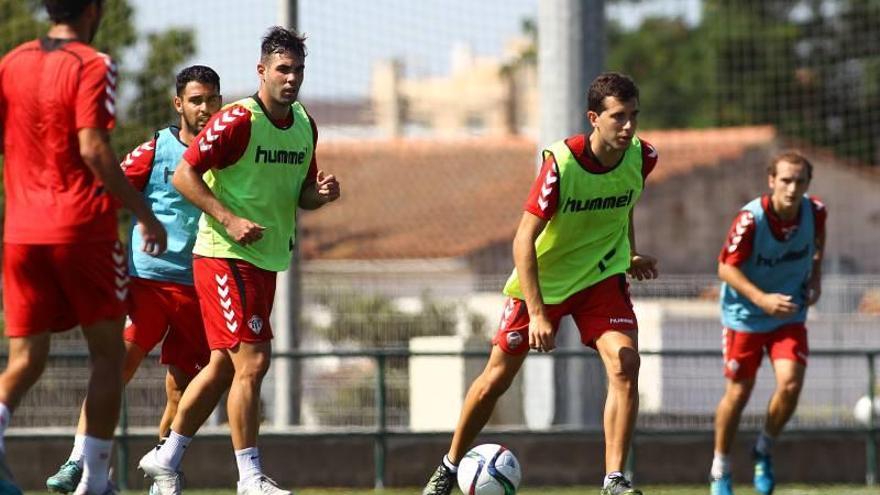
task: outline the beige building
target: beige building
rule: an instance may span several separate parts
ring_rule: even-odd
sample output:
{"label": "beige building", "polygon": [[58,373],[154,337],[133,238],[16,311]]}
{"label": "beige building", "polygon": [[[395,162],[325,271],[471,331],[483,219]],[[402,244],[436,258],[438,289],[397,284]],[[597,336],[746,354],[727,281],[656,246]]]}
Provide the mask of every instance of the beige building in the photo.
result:
{"label": "beige building", "polygon": [[531,44],[523,38],[509,42],[502,58],[477,57],[468,46],[461,44],[453,48],[451,73],[447,76],[423,78],[404,78],[404,66],[398,61],[381,61],[374,66],[371,84],[371,100],[375,122],[385,136],[393,137],[430,135],[434,137],[460,137],[464,135],[499,136],[518,134],[534,135],[533,127],[538,120],[538,96],[535,64],[527,62],[525,56]]}

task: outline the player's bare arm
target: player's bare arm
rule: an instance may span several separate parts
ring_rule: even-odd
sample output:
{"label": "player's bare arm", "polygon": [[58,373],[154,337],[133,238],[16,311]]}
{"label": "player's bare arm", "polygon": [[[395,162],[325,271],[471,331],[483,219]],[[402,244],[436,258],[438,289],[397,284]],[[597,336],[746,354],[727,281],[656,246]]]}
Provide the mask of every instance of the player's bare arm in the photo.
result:
{"label": "player's bare arm", "polygon": [[807,291],[806,304],[809,306],[815,304],[819,299],[821,295],[821,267],[823,258],[826,234],[824,229],[817,234],[815,241],[815,253],[813,257],[813,261],[810,278],[807,283]]}
{"label": "player's bare arm", "polygon": [[142,195],[131,185],[118,165],[109,143],[109,134],[103,129],[85,128],[78,131],[79,150],[83,160],[92,172],[117,199],[136,216],[144,241],[142,250],[152,255],[159,255],[165,251],[167,239],[165,230],[144,200]]}
{"label": "player's bare arm", "polygon": [[215,219],[223,225],[230,237],[239,244],[246,245],[259,241],[263,236],[264,227],[247,219],[235,215],[224,205],[220,202],[210,189],[200,174],[185,160],[181,160],[172,178],[172,184],[182,195],[194,205]]}
{"label": "player's bare arm", "polygon": [[628,237],[629,236],[631,254],[630,267],[627,272],[630,276],[639,280],[645,280],[657,278],[659,274],[657,267],[657,261],[654,257],[644,254],[637,253],[634,228],[632,209],[629,215]]}
{"label": "player's bare arm", "polygon": [[546,221],[529,212],[524,212],[513,242],[513,259],[518,274],[523,295],[529,315],[529,347],[540,352],[549,352],[555,348],[555,338],[552,325],[546,314],[539,283],[535,241],[546,225]]}
{"label": "player's bare arm", "polygon": [[798,305],[792,302],[792,296],[778,293],[766,293],[749,280],[743,272],[736,266],[720,262],[718,272],[719,277],[769,315],[778,318],[785,318],[794,315],[799,309]]}
{"label": "player's bare arm", "polygon": [[304,187],[301,193],[299,201],[299,207],[308,210],[313,210],[338,199],[341,193],[339,182],[335,176],[331,174],[325,175],[323,170],[318,170],[315,182]]}

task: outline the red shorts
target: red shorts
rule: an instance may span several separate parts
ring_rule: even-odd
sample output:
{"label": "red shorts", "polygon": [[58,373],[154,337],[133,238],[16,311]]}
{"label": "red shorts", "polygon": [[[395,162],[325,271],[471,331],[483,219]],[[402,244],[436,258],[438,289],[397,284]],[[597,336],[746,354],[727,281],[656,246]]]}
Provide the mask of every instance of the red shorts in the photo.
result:
{"label": "red shorts", "polygon": [[[629,294],[629,287],[624,274],[620,274],[605,279],[572,295],[562,302],[545,306],[549,320],[556,331],[562,317],[566,315],[572,316],[579,330],[582,343],[595,348],[595,341],[600,335],[609,330],[624,331],[637,330],[638,326]],[[521,354],[529,351],[528,340],[529,315],[524,300],[509,298],[506,303],[498,331],[493,339],[493,343],[509,354]]]}
{"label": "red shorts", "polygon": [[70,329],[78,324],[86,326],[99,322],[123,317],[126,312],[125,302],[128,290],[127,255],[118,240],[70,244],[4,244],[3,261],[3,298],[7,337],[23,337]]}
{"label": "red shorts", "polygon": [[130,286],[129,314],[130,324],[125,328],[124,338],[148,354],[164,338],[160,359],[162,364],[175,366],[191,377],[209,362],[210,353],[205,336],[199,304],[194,287],[177,283],[156,281],[133,277]]}
{"label": "red shorts", "polygon": [[272,310],[275,290],[276,272],[264,270],[246,261],[234,259],[201,257],[195,256],[193,265],[196,291],[198,295],[208,343],[210,349],[232,349],[242,342],[254,343],[272,340],[272,332],[269,318]]}
{"label": "red shorts", "polygon": [[755,378],[766,348],[771,360],[782,359],[792,360],[806,366],[809,353],[809,349],[807,341],[807,329],[803,323],[786,324],[772,331],[759,333],[738,331],[727,328],[723,329],[722,343],[724,352],[724,373],[727,378],[736,381]]}

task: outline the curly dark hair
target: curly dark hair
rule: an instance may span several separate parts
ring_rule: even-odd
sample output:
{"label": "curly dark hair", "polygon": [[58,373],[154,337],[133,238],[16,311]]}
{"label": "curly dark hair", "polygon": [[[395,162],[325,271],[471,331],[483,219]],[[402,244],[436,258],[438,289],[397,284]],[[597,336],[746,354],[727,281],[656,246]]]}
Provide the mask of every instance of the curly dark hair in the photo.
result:
{"label": "curly dark hair", "polygon": [[303,58],[307,55],[305,43],[306,37],[298,33],[293,29],[288,29],[281,26],[273,26],[268,30],[267,34],[263,37],[261,47],[261,60],[265,60],[271,55],[275,53],[292,53]]}
{"label": "curly dark hair", "polygon": [[201,65],[193,65],[183,69],[176,75],[176,91],[178,96],[182,96],[185,88],[188,83],[194,81],[208,85],[213,85],[218,93],[220,92],[220,80],[219,76],[214,70],[209,67]]}
{"label": "curly dark hair", "polygon": [[593,112],[600,113],[605,110],[604,105],[604,99],[609,96],[614,97],[623,102],[639,98],[639,91],[635,83],[629,76],[615,72],[607,72],[601,74],[594,79],[589,88],[588,93],[588,110]]}

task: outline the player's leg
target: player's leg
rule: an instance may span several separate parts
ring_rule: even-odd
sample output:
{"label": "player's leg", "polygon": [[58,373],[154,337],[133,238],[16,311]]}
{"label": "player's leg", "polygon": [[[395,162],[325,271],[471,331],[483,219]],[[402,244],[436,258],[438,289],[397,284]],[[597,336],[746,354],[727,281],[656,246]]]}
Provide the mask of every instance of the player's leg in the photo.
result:
{"label": "player's leg", "polygon": [[186,387],[177,406],[177,411],[171,424],[171,430],[166,440],[159,449],[151,449],[140,459],[139,468],[152,478],[160,495],[178,495],[181,489],[178,473],[183,456],[194,435],[211,414],[231,382],[234,370],[226,349],[212,350],[209,364],[197,374]]}
{"label": "player's leg", "polygon": [[12,473],[7,466],[3,439],[12,414],[26,393],[37,382],[45,367],[49,352],[51,331],[73,327],[76,323],[62,289],[54,275],[51,263],[51,246],[22,245],[5,243],[3,247],[3,296],[5,331],[9,347],[6,367],[0,376],[0,492],[15,493],[19,490],[13,483]]}
{"label": "player's leg", "polygon": [[772,459],[772,448],[775,438],[779,435],[797,407],[799,396],[803,386],[809,349],[807,343],[807,331],[803,324],[798,323],[781,327],[768,334],[766,344],[773,366],[776,379],[776,387],[769,403],[764,428],[757,438],[753,451],[754,463],[754,485],[757,492],[763,494],[771,494],[775,487]]}
{"label": "player's leg", "polygon": [[190,382],[191,378],[179,368],[173,365],[169,365],[165,377],[166,404],[159,426],[158,432],[160,441],[168,437],[171,430],[171,425],[178,409],[179,404],[184,391]]}
{"label": "player's leg", "polygon": [[803,386],[806,367],[799,362],[787,359],[777,359],[773,361],[773,366],[776,377],[776,388],[769,402],[764,430],[765,435],[772,439],[779,435],[793,414],[797,406],[800,393]]}
{"label": "player's leg", "polygon": [[[195,376],[209,364],[211,352],[207,342],[197,294],[194,287],[177,284],[167,284],[165,292],[169,299],[169,329],[162,346],[160,362],[167,366],[165,385],[166,391],[166,406],[159,427],[160,440],[170,434],[172,421],[176,415],[184,391]],[[205,404],[217,403],[221,397],[212,392],[207,392]],[[227,379],[224,375],[219,383],[227,383]],[[201,412],[195,412],[196,420],[201,416]]]}
{"label": "player's leg", "polygon": [[603,418],[605,437],[605,457],[606,477],[603,483],[603,494],[642,494],[638,490],[631,488],[629,481],[623,477],[623,471],[638,411],[638,379],[640,360],[637,348],[637,331],[606,331],[596,339],[595,344],[604,365],[608,382],[608,388]]}
{"label": "player's leg", "polygon": [[724,328],[722,333],[724,373],[727,380],[724,393],[716,408],[713,462],[710,469],[711,488],[713,495],[728,495],[732,493],[732,486],[730,452],[739,425],[742,412],[747,404],[753,390],[755,379],[763,354],[764,338],[763,334],[755,334]]}
{"label": "player's leg", "polygon": [[127,309],[125,304],[129,291],[126,254],[122,244],[117,241],[100,241],[95,242],[53,246],[52,261],[54,269],[85,336],[90,354],[90,374],[85,403],[85,437],[83,445],[83,476],[76,490],[77,493],[101,494],[111,489],[108,478],[109,465],[113,434],[117,424],[122,395],[123,379],[122,373],[125,351],[122,333]]}
{"label": "player's leg", "polygon": [[608,384],[603,420],[605,435],[605,464],[606,468],[601,494],[606,495],[641,495],[641,491],[633,487],[623,472],[638,411],[638,379],[640,364],[638,349],[638,327],[629,293],[629,287],[624,274],[618,274],[609,277],[569,297],[564,303],[576,323],[583,344],[596,348],[605,368]]}
{"label": "player's leg", "polygon": [[[161,341],[168,326],[168,318],[162,308],[161,294],[147,281],[137,278],[131,278],[128,285],[129,307],[129,322],[123,333],[125,352],[122,375],[123,383],[126,384],[132,379],[146,355]],[[73,447],[67,461],[62,464],[57,472],[46,479],[46,486],[51,491],[61,493],[70,493],[78,485],[83,473],[83,452],[86,433],[85,411],[83,403],[80,413]]]}
{"label": "player's leg", "polygon": [[50,332],[45,332],[35,336],[9,338],[9,343],[7,367],[0,376],[0,492],[14,494],[18,489],[14,484],[12,473],[6,464],[3,438],[13,412],[29,389],[37,382],[43,371],[48,357],[50,340]]}
{"label": "player's leg", "polygon": [[[60,467],[58,471],[46,480],[47,490],[59,493],[71,493],[80,482],[83,471],[83,461],[84,445],[86,434],[85,407],[85,401],[80,410],[73,446],[68,458]],[[123,383],[127,384],[134,375],[144,357],[147,353],[137,345],[125,340],[125,356],[123,364]]]}
{"label": "player's leg", "polygon": [[[431,476],[423,490],[423,495],[449,495],[455,484],[455,476],[458,464],[489,419],[500,396],[508,389],[519,370],[528,352],[528,313],[523,300],[511,298],[506,302],[500,326],[493,340],[493,346],[487,364],[482,372],[471,385],[464,399],[458,422],[447,454]],[[550,319],[558,326],[559,317]]]}

